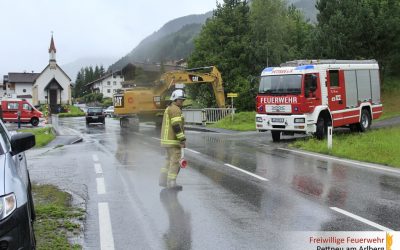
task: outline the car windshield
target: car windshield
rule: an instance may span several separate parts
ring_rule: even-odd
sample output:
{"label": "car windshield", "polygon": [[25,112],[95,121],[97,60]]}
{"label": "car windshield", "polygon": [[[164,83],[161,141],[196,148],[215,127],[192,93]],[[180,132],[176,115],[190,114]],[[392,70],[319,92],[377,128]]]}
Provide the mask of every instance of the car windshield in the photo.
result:
{"label": "car windshield", "polygon": [[102,108],[90,108],[89,107],[88,112],[102,112]]}
{"label": "car windshield", "polygon": [[276,94],[280,95],[283,94],[300,94],[301,92],[301,85],[302,75],[296,75],[275,75],[265,76],[261,77],[259,88],[259,93]]}

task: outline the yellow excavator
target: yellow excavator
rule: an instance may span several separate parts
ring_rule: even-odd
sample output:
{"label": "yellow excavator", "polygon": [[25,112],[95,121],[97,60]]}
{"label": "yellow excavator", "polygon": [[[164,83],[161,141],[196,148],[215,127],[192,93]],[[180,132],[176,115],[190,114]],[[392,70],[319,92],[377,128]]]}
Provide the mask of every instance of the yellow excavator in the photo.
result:
{"label": "yellow excavator", "polygon": [[150,121],[156,123],[156,127],[160,126],[162,122],[162,117],[165,109],[169,103],[169,98],[172,91],[179,88],[183,88],[187,85],[192,84],[207,83],[212,84],[213,89],[218,107],[223,108],[225,107],[225,96],[221,74],[215,66],[181,70],[167,72],[161,75],[160,79],[155,82],[150,86],[143,86],[125,90],[121,93],[114,94],[114,112],[116,116],[120,118],[120,124],[121,128],[133,128],[134,130],[138,130],[139,122],[145,122]]}

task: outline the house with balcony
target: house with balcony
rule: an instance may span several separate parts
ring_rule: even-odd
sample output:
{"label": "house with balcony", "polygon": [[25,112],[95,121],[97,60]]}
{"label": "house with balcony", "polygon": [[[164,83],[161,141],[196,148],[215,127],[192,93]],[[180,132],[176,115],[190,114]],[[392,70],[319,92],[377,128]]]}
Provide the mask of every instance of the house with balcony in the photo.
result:
{"label": "house with balcony", "polygon": [[101,93],[103,94],[103,98],[112,98],[114,93],[115,93],[119,90],[122,89],[122,82],[124,82],[124,78],[120,71],[116,71],[118,72],[109,73],[96,80],[91,82],[85,85],[91,90],[92,93]]}

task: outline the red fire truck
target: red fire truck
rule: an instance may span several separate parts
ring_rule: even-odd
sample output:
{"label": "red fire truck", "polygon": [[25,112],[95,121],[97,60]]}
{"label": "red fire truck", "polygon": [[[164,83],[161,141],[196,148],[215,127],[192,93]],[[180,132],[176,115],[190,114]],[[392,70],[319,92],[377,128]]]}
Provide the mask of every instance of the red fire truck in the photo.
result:
{"label": "red fire truck", "polygon": [[383,107],[381,102],[379,68],[378,63],[374,60],[297,60],[285,63],[278,67],[269,67],[264,69],[261,75],[259,90],[256,101],[256,129],[261,132],[270,130],[274,142],[280,141],[281,135],[293,135],[297,133],[314,134],[319,140],[326,136],[328,126],[339,127],[348,127],[353,131],[359,131],[363,132],[370,127],[372,119],[378,119],[382,113]]}

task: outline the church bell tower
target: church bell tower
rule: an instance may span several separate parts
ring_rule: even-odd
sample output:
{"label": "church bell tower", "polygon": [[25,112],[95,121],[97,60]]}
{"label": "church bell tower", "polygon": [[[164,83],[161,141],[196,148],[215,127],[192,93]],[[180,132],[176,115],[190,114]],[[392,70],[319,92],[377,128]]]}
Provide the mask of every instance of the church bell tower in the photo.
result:
{"label": "church bell tower", "polygon": [[49,60],[50,66],[51,68],[56,66],[56,50],[54,42],[53,36],[52,34],[51,39],[49,50]]}

